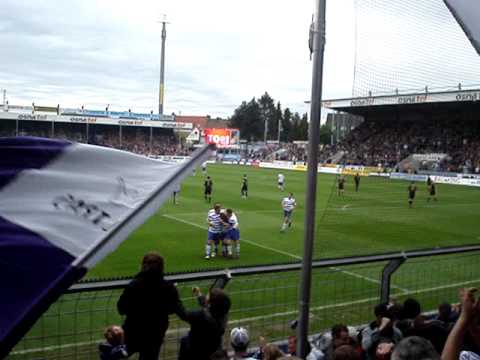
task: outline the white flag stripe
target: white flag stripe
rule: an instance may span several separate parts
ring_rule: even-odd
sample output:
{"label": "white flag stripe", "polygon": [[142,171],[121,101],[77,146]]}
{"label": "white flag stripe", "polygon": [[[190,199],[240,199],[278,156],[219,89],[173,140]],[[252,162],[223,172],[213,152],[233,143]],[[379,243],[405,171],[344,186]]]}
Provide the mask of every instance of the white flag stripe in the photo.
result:
{"label": "white flag stripe", "polygon": [[[62,155],[42,169],[24,171],[13,181],[0,191],[0,216],[14,223],[37,233],[54,245],[68,252],[77,258],[89,252],[98,242],[104,238],[131,213],[178,172],[182,165],[163,162],[117,150],[79,144],[73,144]],[[111,251],[119,244],[108,244]],[[147,218],[142,218],[138,225],[144,222]],[[161,201],[156,203],[157,208],[161,205]]]}

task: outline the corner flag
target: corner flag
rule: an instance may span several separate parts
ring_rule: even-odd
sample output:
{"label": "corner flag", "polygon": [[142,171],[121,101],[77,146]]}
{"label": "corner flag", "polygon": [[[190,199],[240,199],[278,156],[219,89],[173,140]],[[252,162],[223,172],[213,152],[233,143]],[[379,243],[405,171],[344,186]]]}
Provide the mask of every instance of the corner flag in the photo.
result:
{"label": "corner flag", "polygon": [[190,160],[182,164],[160,161],[118,150],[58,140],[28,137],[0,138],[0,352],[0,358],[4,357],[50,305],[73,283],[78,280],[99,261],[114,250],[133,231],[155,213],[181,180],[190,174],[195,165],[206,160],[213,146],[204,147],[193,154]]}

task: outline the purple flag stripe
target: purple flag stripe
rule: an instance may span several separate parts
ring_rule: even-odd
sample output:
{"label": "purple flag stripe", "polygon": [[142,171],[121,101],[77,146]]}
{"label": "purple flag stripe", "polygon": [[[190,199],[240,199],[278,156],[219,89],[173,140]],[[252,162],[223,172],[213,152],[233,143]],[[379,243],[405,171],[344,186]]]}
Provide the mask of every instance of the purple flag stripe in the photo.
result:
{"label": "purple flag stripe", "polygon": [[[0,277],[4,296],[0,296],[0,306],[2,313],[0,320],[0,359],[18,339],[13,340],[12,336],[25,332],[32,324],[30,319],[37,319],[31,315],[40,310],[44,311],[46,294],[52,291],[52,295],[47,296],[50,304],[53,295],[57,297],[71,284],[72,276],[76,278],[81,277],[77,269],[70,267],[74,257],[66,252],[54,246],[39,235],[0,217]],[[66,278],[70,279],[65,283]]]}
{"label": "purple flag stripe", "polygon": [[16,137],[14,138],[0,138],[0,190],[15,178],[21,171],[31,169],[40,169],[61,154],[64,149],[73,143],[64,140],[37,138],[35,137]]}

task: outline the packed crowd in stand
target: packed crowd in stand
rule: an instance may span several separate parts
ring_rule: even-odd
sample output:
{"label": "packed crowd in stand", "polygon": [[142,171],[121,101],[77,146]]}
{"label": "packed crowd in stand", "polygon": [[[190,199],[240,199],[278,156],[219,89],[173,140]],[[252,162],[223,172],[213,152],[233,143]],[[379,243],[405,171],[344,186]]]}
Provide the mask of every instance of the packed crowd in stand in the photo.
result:
{"label": "packed crowd in stand", "polygon": [[148,138],[140,137],[137,135],[132,135],[122,136],[122,140],[120,144],[120,139],[117,134],[113,135],[107,135],[97,136],[92,143],[98,145],[120,149],[143,155],[167,155],[186,156],[190,154],[191,150],[182,146],[174,136],[157,136],[153,137],[151,146]]}
{"label": "packed crowd in stand", "polygon": [[[438,161],[431,168],[419,169],[426,170],[473,173],[480,173],[480,123],[474,121],[458,120],[429,120],[415,120],[389,121],[369,120],[365,121],[348,134],[346,138],[334,145],[322,145],[319,157],[320,164],[333,162],[338,164],[371,166],[395,169],[400,162],[414,154],[447,154],[444,158]],[[88,140],[83,125],[80,131],[74,124],[69,127],[58,125],[55,129],[55,137],[80,142],[84,142],[121,149],[144,155],[189,155],[193,150],[185,147],[173,133],[163,132],[155,133],[150,144],[149,132],[145,130],[124,129],[121,138],[118,128],[105,128],[89,134]],[[307,161],[306,146],[302,144],[286,143],[258,144],[249,145],[244,157],[250,160],[272,161],[277,160],[300,162]],[[31,126],[27,123],[21,126],[19,134],[25,135],[51,137],[51,128],[49,124]],[[13,136],[16,130],[12,127],[8,129],[0,129],[0,136]]]}
{"label": "packed crowd in stand", "polygon": [[251,149],[247,152],[246,157],[250,160],[270,161],[274,160],[291,161],[306,161],[307,158],[306,153],[306,146],[292,143],[279,143],[274,144],[266,144],[268,145],[261,144],[255,147],[251,147]]}
{"label": "packed crowd in stand", "polygon": [[[85,131],[77,131],[63,127],[58,126],[55,130],[54,134],[55,138],[96,145],[119,149],[129,151],[137,154],[158,156],[162,155],[173,156],[189,156],[193,150],[183,145],[174,135],[156,134],[152,137],[152,143],[150,144],[149,134],[146,132],[124,131],[120,139],[118,129],[110,130],[104,130],[89,135],[88,139]],[[51,130],[48,126],[44,128],[26,129],[20,129],[19,135],[24,136],[51,137]],[[15,133],[13,128],[11,131],[5,130],[0,132],[0,136],[13,136]]]}
{"label": "packed crowd in stand", "polygon": [[[212,359],[231,360],[245,359],[254,360],[295,359],[297,348],[294,321],[291,335],[286,342],[270,343],[262,337],[252,341],[247,328],[237,327],[230,330],[229,337],[230,346],[225,348],[223,340],[228,327],[228,314],[232,304],[229,296],[223,289],[227,283],[219,283],[204,296],[198,287],[193,287],[193,295],[197,297],[199,309],[191,311],[185,309],[174,284],[164,280],[164,260],[157,253],[149,252],[143,258],[141,270],[124,290],[117,303],[118,312],[125,317],[123,326],[111,326],[105,330],[105,342],[99,345],[100,359],[105,360],[123,359],[139,352],[140,360],[157,360],[169,323],[169,315],[175,314],[190,326],[190,331],[180,340],[179,360],[208,360]],[[480,300],[475,297],[475,289],[460,289],[460,304],[441,303],[434,314],[424,315],[419,302],[411,297],[402,302],[394,302],[375,305],[372,321],[366,325],[353,327],[338,323],[332,326],[331,330],[305,344],[309,360],[363,360],[458,359],[480,359]]]}
{"label": "packed crowd in stand", "polygon": [[477,122],[460,120],[452,121],[428,121],[424,120],[418,121],[366,121],[356,128],[342,141],[338,145],[325,149],[321,155],[324,160],[329,160],[335,153],[343,151],[342,163],[355,165],[376,166],[380,164],[384,167],[393,168],[402,160],[413,154],[446,153],[447,157],[438,164],[436,171],[469,172],[478,172],[480,167],[480,127]]}

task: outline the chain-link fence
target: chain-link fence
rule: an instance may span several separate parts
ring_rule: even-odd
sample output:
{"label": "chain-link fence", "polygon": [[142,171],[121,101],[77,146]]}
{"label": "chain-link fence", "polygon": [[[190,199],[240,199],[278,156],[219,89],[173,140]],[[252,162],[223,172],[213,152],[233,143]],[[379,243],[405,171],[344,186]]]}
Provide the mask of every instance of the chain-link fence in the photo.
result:
{"label": "chain-link fence", "polygon": [[[314,262],[310,316],[310,334],[319,333],[338,323],[356,326],[365,324],[373,319],[373,307],[383,299],[401,301],[412,296],[421,302],[424,311],[433,311],[442,302],[456,302],[459,287],[480,285],[480,269],[477,265],[480,246],[467,247],[384,255],[379,255],[320,261]],[[97,347],[101,341],[104,328],[109,325],[122,323],[122,318],[117,314],[116,303],[128,280],[76,284],[50,308],[11,353],[8,359],[99,359]],[[300,263],[291,264],[235,269],[231,270],[232,278],[225,287],[232,299],[232,309],[229,316],[229,329],[238,326],[246,327],[251,335],[251,346],[255,346],[260,335],[268,341],[284,340],[295,333],[291,324],[297,317],[300,268]],[[176,282],[186,309],[198,308],[197,300],[192,295],[192,286],[199,286],[206,292],[217,279],[224,276],[222,272],[211,272],[171,275],[169,279]],[[176,359],[180,338],[188,332],[188,325],[172,315],[161,353],[161,359]],[[229,346],[226,334],[225,347]]]}

